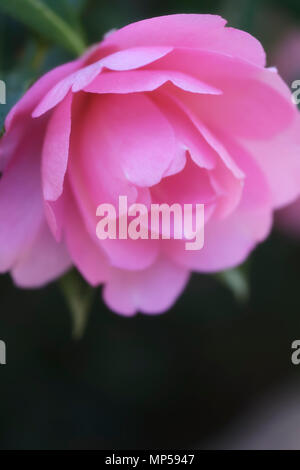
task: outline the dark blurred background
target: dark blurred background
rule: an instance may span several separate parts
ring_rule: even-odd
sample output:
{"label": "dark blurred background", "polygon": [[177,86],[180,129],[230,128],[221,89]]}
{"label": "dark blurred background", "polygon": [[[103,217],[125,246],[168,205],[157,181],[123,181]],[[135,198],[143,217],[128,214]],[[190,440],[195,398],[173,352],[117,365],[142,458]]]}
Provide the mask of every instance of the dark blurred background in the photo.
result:
{"label": "dark blurred background", "polygon": [[[246,448],[249,413],[253,419],[252,441],[260,436],[255,430],[256,422],[268,423],[283,406],[300,407],[300,397],[290,401],[289,394],[281,396],[280,390],[300,391],[300,368],[291,364],[291,342],[300,338],[300,242],[275,230],[271,237],[254,252],[247,270],[250,293],[248,302],[238,302],[231,290],[213,276],[194,275],[188,287],[173,309],[166,314],[154,317],[139,315],[130,319],[123,318],[109,311],[102,302],[100,291],[95,298],[85,333],[80,341],[71,338],[71,319],[67,305],[58,285],[53,284],[42,290],[32,291],[16,290],[9,276],[0,277],[0,338],[7,343],[7,365],[0,365],[0,449],[160,449],[238,447],[233,427],[244,432]],[[230,26],[241,28],[255,35],[268,51],[269,65],[273,65],[281,45],[289,34],[300,31],[300,0],[162,0],[74,1],[47,0],[48,4],[68,22],[83,29],[87,43],[99,41],[108,30],[148,17],[173,13],[217,13],[228,19]],[[48,42],[37,33],[6,15],[0,13],[0,78],[7,81],[8,105],[0,107],[2,117],[33,80],[50,68],[72,58],[68,52]],[[297,433],[300,426],[300,415],[297,429],[286,420],[282,439],[265,445],[279,447],[300,447],[300,438],[294,442],[288,436]],[[300,63],[291,72],[281,71],[289,82],[300,77]],[[282,420],[278,419],[274,425],[280,437]]]}

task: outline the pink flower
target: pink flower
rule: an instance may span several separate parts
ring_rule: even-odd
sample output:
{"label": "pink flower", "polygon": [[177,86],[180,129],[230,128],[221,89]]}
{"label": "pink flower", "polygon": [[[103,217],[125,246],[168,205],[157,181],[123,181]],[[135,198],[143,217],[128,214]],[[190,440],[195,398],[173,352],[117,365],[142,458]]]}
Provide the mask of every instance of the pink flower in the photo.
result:
{"label": "pink flower", "polygon": [[[265,68],[265,54],[259,42],[245,32],[225,27],[225,21],[217,15],[172,15],[138,22],[108,35],[105,40],[76,61],[57,68],[40,79],[9,113],[6,122],[6,133],[0,143],[2,178],[0,182],[0,271],[10,271],[16,285],[23,287],[38,287],[58,277],[73,264],[91,285],[104,284],[104,300],[113,310],[129,316],[136,312],[159,313],[169,308],[186,285],[191,271],[212,272],[232,267],[242,262],[256,245],[267,237],[271,227],[273,210],[290,202],[300,194],[300,128],[298,112],[292,103],[289,91],[274,69]],[[199,251],[185,251],[185,240],[99,240],[96,235],[96,208],[101,202],[117,204],[119,195],[126,195],[129,202],[204,203],[206,216],[204,248]]]}

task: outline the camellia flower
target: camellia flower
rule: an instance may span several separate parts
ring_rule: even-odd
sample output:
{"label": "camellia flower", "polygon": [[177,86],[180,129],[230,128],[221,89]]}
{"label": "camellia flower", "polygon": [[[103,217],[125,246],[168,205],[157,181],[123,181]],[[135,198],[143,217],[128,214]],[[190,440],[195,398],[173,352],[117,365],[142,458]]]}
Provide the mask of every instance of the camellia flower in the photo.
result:
{"label": "camellia flower", "polygon": [[[300,192],[300,128],[298,112],[291,99],[290,91],[273,68],[265,68],[265,54],[259,42],[247,33],[227,27],[221,17],[208,15],[173,15],[137,22],[112,33],[78,60],[55,69],[40,79],[13,108],[6,119],[5,134],[0,143],[2,178],[0,182],[0,272],[10,271],[15,283],[21,287],[39,287],[53,280],[74,265],[92,286],[103,284],[104,301],[115,311],[127,315],[137,312],[158,313],[169,308],[186,285],[191,271],[212,272],[232,267],[242,262],[253,248],[269,234],[274,210],[292,201]],[[127,196],[129,203],[197,203],[205,205],[205,246],[199,251],[185,251],[185,240],[98,239],[96,235],[96,208],[101,203],[117,204],[120,195]]]}

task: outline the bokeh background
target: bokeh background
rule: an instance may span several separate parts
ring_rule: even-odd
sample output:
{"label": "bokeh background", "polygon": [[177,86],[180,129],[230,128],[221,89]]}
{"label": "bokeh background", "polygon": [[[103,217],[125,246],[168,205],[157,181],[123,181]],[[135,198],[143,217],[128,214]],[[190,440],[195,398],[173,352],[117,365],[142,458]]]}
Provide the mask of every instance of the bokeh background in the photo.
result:
{"label": "bokeh background", "polygon": [[[55,283],[42,290],[28,291],[17,290],[8,275],[0,277],[0,338],[7,343],[7,366],[0,365],[0,449],[123,449],[300,448],[300,368],[291,363],[291,342],[300,337],[300,240],[275,229],[269,239],[255,250],[247,266],[247,277],[250,293],[247,301],[240,302],[229,287],[213,276],[194,275],[186,291],[171,311],[161,316],[137,316],[130,319],[123,318],[109,311],[102,302],[100,292],[96,294],[83,338],[76,341],[72,338],[72,322],[68,307],[59,285]],[[269,65],[278,64],[288,83],[300,78],[300,43],[289,50],[289,37],[300,35],[300,0],[118,0],[108,1],[86,0],[44,0],[74,28],[80,28],[89,44],[100,40],[106,31],[143,18],[172,13],[217,13],[228,19],[230,25],[251,32],[262,42],[268,53]],[[41,34],[2,13],[0,0],[0,78],[7,83],[7,106],[0,105],[0,119],[37,77],[52,67],[73,58],[70,53],[46,40]]]}

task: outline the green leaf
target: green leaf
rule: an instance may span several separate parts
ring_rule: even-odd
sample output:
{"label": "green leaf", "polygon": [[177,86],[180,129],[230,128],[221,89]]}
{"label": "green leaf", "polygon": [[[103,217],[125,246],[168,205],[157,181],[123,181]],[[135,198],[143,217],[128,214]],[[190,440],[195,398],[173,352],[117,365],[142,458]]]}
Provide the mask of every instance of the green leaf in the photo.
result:
{"label": "green leaf", "polygon": [[72,337],[77,340],[81,339],[85,331],[88,320],[90,309],[93,301],[95,290],[85,283],[77,271],[73,270],[61,278],[60,283],[61,288],[69,307],[72,319]]}
{"label": "green leaf", "polygon": [[51,9],[59,16],[62,18],[71,26],[76,30],[81,30],[81,26],[80,19],[81,13],[85,5],[86,0],[82,1],[72,0],[41,0]]}
{"label": "green leaf", "polygon": [[74,31],[69,24],[64,21],[61,17],[48,6],[40,0],[0,0],[0,8],[4,11],[42,35],[45,38],[53,42],[78,55],[79,55],[85,50],[85,45],[83,40],[79,31]]}
{"label": "green leaf", "polygon": [[216,277],[218,279],[227,287],[231,290],[236,298],[240,302],[246,302],[249,298],[250,294],[250,290],[249,285],[247,274],[245,268],[244,270],[242,266],[237,268],[231,269],[217,274]]}

